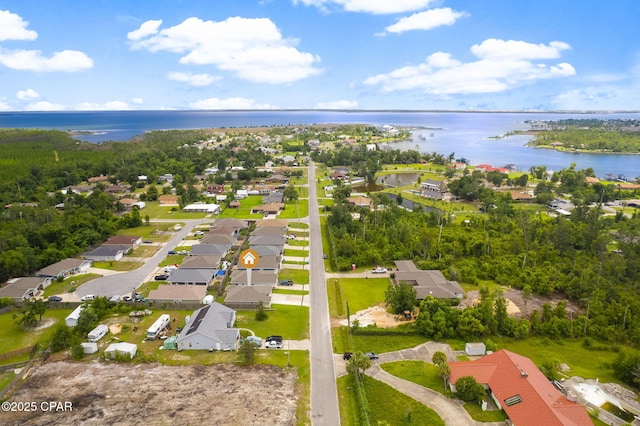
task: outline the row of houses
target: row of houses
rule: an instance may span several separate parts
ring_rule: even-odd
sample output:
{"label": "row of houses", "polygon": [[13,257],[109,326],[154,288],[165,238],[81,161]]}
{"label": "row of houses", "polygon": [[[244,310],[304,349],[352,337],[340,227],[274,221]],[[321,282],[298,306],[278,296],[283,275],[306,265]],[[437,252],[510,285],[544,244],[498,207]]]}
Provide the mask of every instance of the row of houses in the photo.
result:
{"label": "row of houses", "polygon": [[138,236],[122,235],[118,235],[110,238],[99,247],[82,255],[83,259],[91,261],[118,261],[125,255],[136,249],[142,242],[142,237]]}

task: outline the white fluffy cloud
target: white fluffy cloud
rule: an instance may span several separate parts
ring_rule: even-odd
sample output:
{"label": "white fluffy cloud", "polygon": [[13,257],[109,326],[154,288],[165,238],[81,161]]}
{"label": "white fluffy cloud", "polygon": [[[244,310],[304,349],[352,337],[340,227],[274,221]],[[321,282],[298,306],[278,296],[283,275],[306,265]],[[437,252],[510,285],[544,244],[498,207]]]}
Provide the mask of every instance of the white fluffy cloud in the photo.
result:
{"label": "white fluffy cloud", "polygon": [[[471,48],[472,53],[480,60],[466,63],[454,59],[449,53],[437,52],[429,56],[422,64],[400,68],[390,72],[369,77],[364,83],[371,86],[378,86],[385,92],[405,90],[420,90],[430,94],[445,96],[460,94],[494,93],[508,90],[518,86],[538,80],[572,76],[577,72],[569,63],[561,63],[554,65],[546,65],[538,60],[558,58],[560,51],[570,48],[566,43],[553,42],[548,45],[538,45],[520,41],[508,41],[491,39]],[[507,54],[501,48],[507,50]]]}
{"label": "white fluffy cloud", "polygon": [[470,16],[465,12],[461,12],[455,11],[450,8],[439,8],[425,11],[401,18],[394,24],[385,28],[386,32],[393,33],[400,33],[415,30],[430,30],[438,27],[447,25],[448,26],[452,25],[460,18]]}
{"label": "white fluffy cloud", "polygon": [[180,72],[170,72],[167,76],[168,79],[172,80],[186,83],[192,86],[206,86],[212,84],[213,82],[221,80],[221,77],[217,76],[213,76],[205,73],[201,74],[196,74]]}
{"label": "white fluffy cloud", "polygon": [[[8,68],[23,71],[32,71],[45,72],[56,71],[71,72],[78,71],[93,67],[93,61],[83,52],[71,50],[65,50],[55,53],[50,57],[43,56],[42,52],[38,50],[12,50],[0,47],[0,63]],[[38,34],[34,31],[26,29],[28,22],[24,21],[20,16],[10,12],[0,10],[0,41],[13,40],[35,40]]]}
{"label": "white fluffy cloud", "polygon": [[59,111],[65,109],[64,105],[57,104],[46,101],[40,101],[38,102],[34,102],[29,104],[24,107],[24,110],[29,111]]}
{"label": "white fluffy cloud", "polygon": [[20,16],[7,10],[0,10],[0,41],[11,40],[35,40],[38,36],[36,31],[31,30],[27,30],[28,22],[24,21]]}
{"label": "white fluffy cloud", "polygon": [[214,98],[204,99],[190,103],[190,107],[195,109],[214,110],[250,109],[275,109],[278,107],[266,104],[257,104],[254,100],[241,97],[235,97],[226,99]]}
{"label": "white fluffy cloud", "polygon": [[78,104],[73,108],[76,110],[99,111],[114,111],[129,110],[133,109],[127,102],[121,101],[110,101],[103,103],[83,102]]}
{"label": "white fluffy cloud", "polygon": [[0,101],[0,111],[8,111],[12,110],[12,109],[9,104],[3,101]]}
{"label": "white fluffy cloud", "polygon": [[28,101],[36,99],[40,97],[40,94],[32,89],[25,89],[27,90],[22,90],[18,91],[16,95],[17,99],[25,101]]}
{"label": "white fluffy cloud", "polygon": [[315,109],[339,109],[337,110],[346,109],[353,109],[358,107],[358,101],[340,100],[336,101],[324,102],[319,102],[315,107]]}
{"label": "white fluffy cloud", "polygon": [[392,14],[409,12],[427,8],[435,0],[293,0],[294,5],[300,3],[309,6],[314,6],[326,12],[331,7],[337,7],[350,12],[357,12],[375,14]]}
{"label": "white fluffy cloud", "polygon": [[181,64],[204,65],[215,65],[219,70],[229,71],[239,78],[258,83],[289,83],[315,75],[322,71],[315,66],[321,59],[316,55],[300,51],[296,48],[297,40],[284,38],[277,27],[270,19],[264,18],[253,19],[238,17],[232,17],[222,21],[204,21],[194,16],[177,25],[140,37],[146,25],[148,31],[151,26],[146,22],[137,30],[129,33],[132,49],[143,49],[153,52],[166,51],[182,55],[179,61]]}
{"label": "white fluffy cloud", "polygon": [[136,30],[132,31],[127,34],[127,38],[132,41],[136,41],[144,38],[158,33],[158,29],[163,21],[161,20],[150,20],[145,22]]}
{"label": "white fluffy cloud", "polygon": [[12,69],[16,70],[46,72],[55,71],[72,72],[90,68],[93,66],[93,60],[83,53],[79,51],[65,50],[60,52],[56,52],[50,57],[43,56],[41,51],[35,50],[8,50],[0,47],[0,64]]}

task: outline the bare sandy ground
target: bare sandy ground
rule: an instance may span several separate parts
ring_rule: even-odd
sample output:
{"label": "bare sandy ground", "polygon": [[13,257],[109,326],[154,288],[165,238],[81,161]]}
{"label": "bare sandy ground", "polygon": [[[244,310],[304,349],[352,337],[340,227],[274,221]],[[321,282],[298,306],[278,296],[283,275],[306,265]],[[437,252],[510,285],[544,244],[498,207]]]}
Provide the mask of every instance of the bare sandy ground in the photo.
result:
{"label": "bare sandy ground", "polygon": [[[205,366],[170,366],[155,364],[123,364],[99,362],[47,362],[30,373],[28,379],[13,396],[9,398],[10,402],[36,402],[36,411],[0,412],[0,422],[3,426],[16,425],[176,425],[255,425],[259,424],[296,425],[295,413],[297,400],[296,387],[297,373],[273,366],[242,367],[228,364]],[[41,410],[41,404],[50,401],[71,403],[72,411]]]}

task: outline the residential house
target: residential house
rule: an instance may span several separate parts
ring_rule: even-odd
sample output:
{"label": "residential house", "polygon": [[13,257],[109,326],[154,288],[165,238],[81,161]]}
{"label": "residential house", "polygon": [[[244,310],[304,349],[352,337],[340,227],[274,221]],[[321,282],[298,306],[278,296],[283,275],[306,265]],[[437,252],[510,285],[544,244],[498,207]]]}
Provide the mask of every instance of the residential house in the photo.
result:
{"label": "residential house", "polygon": [[95,262],[100,261],[119,261],[124,255],[125,250],[118,246],[107,246],[103,245],[92,251],[84,254],[81,256],[85,259],[90,260]]}
{"label": "residential house", "polygon": [[255,230],[251,232],[251,236],[271,235],[280,236],[284,236],[286,232],[286,229],[283,229],[279,227],[260,227],[255,229]]}
{"label": "residential house", "polygon": [[501,350],[472,361],[464,361],[448,362],[451,372],[448,382],[451,390],[455,393],[457,380],[465,376],[473,376],[476,381],[484,386],[497,406],[504,410],[509,419],[510,424],[518,425],[573,426],[579,426],[593,424],[584,406],[576,402],[572,402],[549,381],[529,358],[506,350]]}
{"label": "residential house", "polygon": [[110,238],[101,245],[106,246],[114,246],[122,248],[125,252],[136,249],[142,242],[142,237],[138,236],[121,235],[117,235]]}
{"label": "residential house", "polygon": [[47,277],[53,279],[57,279],[59,276],[63,278],[75,274],[85,272],[91,267],[92,262],[89,260],[68,258],[55,263],[39,270],[34,274],[38,277]]}
{"label": "residential house", "polygon": [[174,285],[193,285],[210,286],[214,279],[217,273],[217,269],[211,268],[182,268],[182,267],[173,270],[166,281]]}
{"label": "residential house", "polygon": [[265,179],[265,182],[270,183],[278,184],[281,185],[287,185],[290,179],[287,177],[279,174],[275,174]]}
{"label": "residential house", "polygon": [[192,246],[189,255],[192,256],[218,256],[223,257],[227,255],[232,246],[229,244],[198,244]]}
{"label": "residential house", "polygon": [[180,265],[180,269],[201,269],[203,268],[218,269],[221,260],[221,256],[210,256],[205,255],[201,256],[191,256],[185,257],[183,261]]}
{"label": "residential house", "polygon": [[38,293],[49,285],[51,281],[49,278],[37,277],[19,277],[10,281],[0,289],[0,298],[9,298],[14,302],[21,302],[37,295]]}
{"label": "residential house", "polygon": [[184,212],[197,212],[211,214],[219,214],[221,209],[221,205],[210,203],[194,203],[186,206],[183,209]]}
{"label": "residential house", "polygon": [[273,271],[254,270],[251,274],[251,281],[249,284],[249,278],[246,270],[236,269],[232,271],[229,284],[234,285],[244,285],[267,286],[275,286],[278,280],[277,273]]}
{"label": "residential house", "polygon": [[416,291],[416,299],[421,300],[428,296],[432,296],[439,299],[460,299],[464,297],[464,292],[458,282],[454,281],[450,281],[445,278],[441,271],[437,270],[421,270],[416,267],[413,261],[407,260],[394,261],[398,269],[394,278],[396,285],[404,282],[414,287]]}
{"label": "residential house", "polygon": [[420,183],[420,195],[425,198],[429,198],[439,200],[447,199],[450,197],[447,197],[448,191],[446,183],[442,181],[426,179]]}
{"label": "residential house", "polygon": [[148,299],[149,301],[159,303],[201,303],[205,297],[207,290],[206,286],[194,285],[190,285],[186,286],[182,285],[159,285],[157,289],[149,291]]}
{"label": "residential house", "polygon": [[215,219],[209,232],[213,232],[215,228],[234,228],[236,231],[236,235],[239,230],[247,227],[248,225],[247,221],[245,220],[229,218],[219,218]]}
{"label": "residential house", "polygon": [[207,187],[207,193],[212,194],[222,194],[225,192],[225,188],[223,184],[208,184]]}
{"label": "residential house", "polygon": [[281,228],[285,230],[288,228],[288,221],[284,219],[261,219],[256,221],[256,228],[269,227],[277,227]]}
{"label": "residential house", "polygon": [[262,246],[256,246],[251,248],[256,251],[260,256],[280,256],[282,255],[284,250],[284,246],[273,246],[266,245]]}
{"label": "residential house", "polygon": [[279,203],[283,203],[284,201],[284,196],[282,192],[276,191],[270,191],[268,195],[263,197],[262,199],[262,203],[264,204]]}
{"label": "residential house", "polygon": [[358,207],[370,209],[372,206],[372,199],[370,198],[359,196],[361,197],[350,197],[345,201],[351,205]]}
{"label": "residential house", "polygon": [[104,191],[107,194],[123,194],[128,192],[127,188],[121,185],[111,185],[107,187],[106,187]]}
{"label": "residential house", "polygon": [[210,234],[201,239],[200,242],[202,244],[228,244],[233,246],[237,241],[236,237],[231,235],[217,234]]}
{"label": "residential house", "polygon": [[286,243],[286,239],[283,237],[275,235],[258,235],[256,236],[251,236],[249,239],[249,243],[250,247],[261,246],[259,245],[280,246],[284,246]]}
{"label": "residential house", "polygon": [[91,177],[87,180],[90,184],[94,184],[102,182],[105,182],[109,180],[109,176],[101,175],[99,176]]}
{"label": "residential house", "polygon": [[195,311],[177,338],[177,346],[179,351],[184,350],[235,350],[238,345],[240,337],[240,333],[238,329],[232,328],[236,319],[236,312],[232,309],[218,303],[214,302]]}
{"label": "residential house", "polygon": [[[264,255],[259,258],[257,265],[252,268],[254,270],[265,270],[278,271],[280,267],[280,263],[281,259],[280,256],[268,255]],[[247,269],[240,263],[237,265],[237,269],[240,270]]]}
{"label": "residential house", "polygon": [[332,180],[337,180],[335,179],[341,180],[345,180],[347,177],[347,173],[340,171],[336,171],[332,173],[331,174],[330,176]]}
{"label": "residential house", "polygon": [[248,190],[244,189],[238,189],[236,192],[235,198],[238,200],[240,200],[248,197]]}
{"label": "residential house", "polygon": [[269,204],[264,204],[253,207],[251,211],[252,215],[253,214],[276,215],[285,208],[285,203],[271,203]]}
{"label": "residential house", "polygon": [[138,207],[139,209],[143,209],[146,207],[146,203],[144,201],[140,201],[136,199],[130,198],[123,198],[117,201],[128,211],[132,210],[134,207]]}
{"label": "residential house", "polygon": [[264,308],[269,308],[271,305],[271,295],[273,287],[269,286],[251,286],[231,285],[226,287],[226,294],[224,304],[229,307],[235,309],[256,309],[261,302]]}

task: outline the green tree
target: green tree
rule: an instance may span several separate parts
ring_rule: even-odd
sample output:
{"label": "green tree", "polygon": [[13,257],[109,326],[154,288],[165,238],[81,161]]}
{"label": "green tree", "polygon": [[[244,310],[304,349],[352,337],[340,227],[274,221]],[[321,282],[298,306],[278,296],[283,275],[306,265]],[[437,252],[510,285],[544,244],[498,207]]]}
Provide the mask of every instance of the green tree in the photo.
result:
{"label": "green tree", "polygon": [[438,369],[438,374],[443,380],[443,384],[445,390],[447,388],[446,383],[451,374],[451,369],[449,365],[445,362],[444,362],[437,365]]}
{"label": "green tree", "polygon": [[75,344],[78,339],[74,334],[72,329],[63,323],[62,323],[57,325],[54,331],[49,344],[49,349],[54,353],[68,348]]}
{"label": "green tree", "polygon": [[446,363],[447,357],[445,353],[441,351],[436,351],[432,356],[432,363],[436,365],[440,365],[441,364]]}
{"label": "green tree", "polygon": [[291,184],[292,185],[288,185],[286,189],[284,190],[283,195],[287,200],[292,201],[297,200],[299,197],[298,193],[295,187]]}
{"label": "green tree", "polygon": [[407,310],[412,310],[417,303],[416,296],[416,291],[414,287],[404,282],[397,285],[390,283],[385,293],[385,301],[387,305],[391,307],[394,313],[399,314]]}
{"label": "green tree", "polygon": [[268,315],[265,310],[263,303],[260,301],[255,315],[255,319],[258,321],[264,321],[268,319]]}
{"label": "green tree", "polygon": [[483,397],[485,393],[484,387],[476,381],[474,377],[470,376],[463,376],[458,379],[455,384],[457,396],[464,401],[468,402],[473,401],[480,402]]}
{"label": "green tree", "polygon": [[249,366],[255,364],[256,350],[256,346],[250,340],[244,339],[238,349],[238,351],[242,358],[243,365]]}
{"label": "green tree", "polygon": [[371,361],[368,356],[361,352],[355,352],[352,356],[347,363],[347,373],[354,375],[363,374],[367,369],[371,367]]}
{"label": "green tree", "polygon": [[19,308],[19,309],[12,314],[15,323],[28,328],[35,327],[42,317],[46,310],[46,303],[42,300],[33,299],[29,300],[25,300]]}

